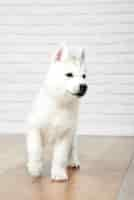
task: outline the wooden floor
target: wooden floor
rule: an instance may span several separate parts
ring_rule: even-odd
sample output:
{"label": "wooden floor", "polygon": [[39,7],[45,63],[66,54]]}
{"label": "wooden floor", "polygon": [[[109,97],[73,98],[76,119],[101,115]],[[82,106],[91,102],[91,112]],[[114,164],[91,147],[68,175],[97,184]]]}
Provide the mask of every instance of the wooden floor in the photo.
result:
{"label": "wooden floor", "polygon": [[134,137],[91,137],[83,136],[79,137],[79,150],[81,165],[81,170],[69,170],[68,173],[70,178],[68,182],[57,183],[51,181],[49,176],[50,170],[50,165],[49,161],[46,162],[46,166],[44,169],[44,177],[36,179],[32,179],[27,173],[25,166],[26,155],[25,150],[25,142],[23,136],[1,136],[0,141],[0,199],[3,200],[68,200],[117,200],[120,191],[132,159],[134,148]]}

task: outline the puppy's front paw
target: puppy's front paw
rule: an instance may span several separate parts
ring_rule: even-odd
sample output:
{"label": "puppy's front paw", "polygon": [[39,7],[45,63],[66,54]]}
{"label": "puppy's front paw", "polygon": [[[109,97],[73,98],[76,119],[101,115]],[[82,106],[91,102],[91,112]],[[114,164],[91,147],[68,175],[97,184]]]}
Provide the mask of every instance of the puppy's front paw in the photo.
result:
{"label": "puppy's front paw", "polygon": [[31,161],[27,164],[27,168],[30,175],[34,177],[38,177],[42,175],[43,169],[43,162],[41,161]]}
{"label": "puppy's front paw", "polygon": [[54,181],[64,181],[68,180],[68,175],[67,177],[66,169],[62,168],[54,168],[56,169],[52,169],[51,174],[51,179]]}

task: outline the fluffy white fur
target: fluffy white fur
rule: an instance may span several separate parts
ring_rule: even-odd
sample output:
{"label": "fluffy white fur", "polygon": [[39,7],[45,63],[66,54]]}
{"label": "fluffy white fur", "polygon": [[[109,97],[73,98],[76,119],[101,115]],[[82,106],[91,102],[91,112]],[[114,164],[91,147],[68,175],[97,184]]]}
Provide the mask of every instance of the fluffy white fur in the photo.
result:
{"label": "fluffy white fur", "polygon": [[[31,114],[28,118],[27,145],[28,159],[28,163],[27,165],[29,173],[33,176],[41,176],[43,169],[43,144],[42,137],[43,135],[47,143],[51,143],[54,145],[53,151],[53,155],[51,173],[51,178],[54,180],[67,180],[68,178],[66,170],[66,166],[79,167],[79,161],[77,155],[77,149],[76,138],[75,134],[76,130],[78,114],[79,106],[79,98],[76,94],[79,92],[80,84],[86,84],[86,78],[81,76],[87,72],[85,72],[84,59],[85,55],[84,50],[80,50],[76,52],[70,50],[67,46],[63,45],[57,50],[52,59],[51,65],[42,88],[33,105]],[[74,77],[67,77],[66,74],[68,73],[72,73]]]}

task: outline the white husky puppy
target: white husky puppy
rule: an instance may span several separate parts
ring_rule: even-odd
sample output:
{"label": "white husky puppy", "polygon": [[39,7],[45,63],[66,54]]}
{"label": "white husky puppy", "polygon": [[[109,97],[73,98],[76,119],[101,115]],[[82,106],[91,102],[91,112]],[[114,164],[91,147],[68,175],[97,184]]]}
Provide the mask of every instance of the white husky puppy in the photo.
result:
{"label": "white husky puppy", "polygon": [[73,51],[65,45],[58,48],[54,55],[52,59],[51,65],[47,75],[45,81],[35,102],[34,102],[32,111],[28,119],[27,143],[28,161],[27,165],[29,173],[33,176],[41,176],[43,169],[43,148],[42,135],[44,135],[46,139],[46,143],[53,143],[53,155],[51,171],[51,178],[54,180],[67,180],[68,178],[66,170],[66,166],[79,167],[79,161],[77,155],[77,151],[75,134],[77,122],[79,106],[79,99],[85,94],[87,90],[86,77],[86,71],[84,63],[85,57],[85,53],[83,49],[77,51],[77,53]]}

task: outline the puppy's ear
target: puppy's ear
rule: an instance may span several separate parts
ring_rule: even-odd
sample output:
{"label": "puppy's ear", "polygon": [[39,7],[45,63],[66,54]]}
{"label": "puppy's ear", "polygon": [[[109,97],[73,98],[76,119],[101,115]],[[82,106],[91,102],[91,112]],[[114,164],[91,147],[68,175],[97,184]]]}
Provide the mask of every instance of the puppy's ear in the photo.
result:
{"label": "puppy's ear", "polygon": [[85,61],[85,49],[83,47],[81,50],[80,60],[81,66]]}
{"label": "puppy's ear", "polygon": [[68,55],[68,49],[66,45],[65,44],[65,43],[61,45],[60,46],[56,51],[52,59],[54,61],[52,62],[56,62],[65,61],[63,60],[67,59]]}

